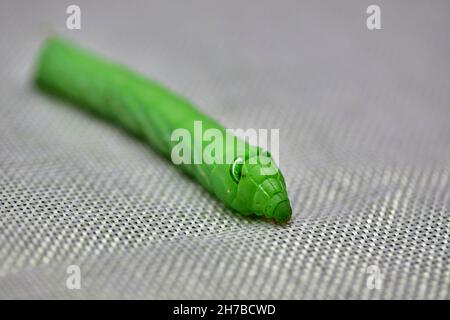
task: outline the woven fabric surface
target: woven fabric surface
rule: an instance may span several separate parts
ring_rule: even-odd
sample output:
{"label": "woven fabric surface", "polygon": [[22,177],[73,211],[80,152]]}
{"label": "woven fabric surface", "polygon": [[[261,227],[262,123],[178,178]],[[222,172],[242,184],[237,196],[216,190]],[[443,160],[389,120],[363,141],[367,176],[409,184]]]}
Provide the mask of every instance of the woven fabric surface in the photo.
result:
{"label": "woven fabric surface", "polygon": [[[366,9],[373,1],[76,1],[81,9],[81,30],[66,30],[67,1],[7,1],[0,3],[0,242],[0,298],[9,298],[298,299],[306,298],[403,299],[450,299],[450,28],[450,6],[448,1],[376,1],[381,8],[382,30],[371,31],[366,28]],[[291,223],[285,227],[237,216],[146,145],[116,127],[42,93],[32,86],[33,65],[40,45],[47,36],[57,32],[102,55],[128,65],[179,92],[229,128],[280,128],[280,163],[294,211]],[[81,267],[81,290],[71,290],[66,287],[68,265]],[[380,271],[381,287],[370,286],[373,267]]]}

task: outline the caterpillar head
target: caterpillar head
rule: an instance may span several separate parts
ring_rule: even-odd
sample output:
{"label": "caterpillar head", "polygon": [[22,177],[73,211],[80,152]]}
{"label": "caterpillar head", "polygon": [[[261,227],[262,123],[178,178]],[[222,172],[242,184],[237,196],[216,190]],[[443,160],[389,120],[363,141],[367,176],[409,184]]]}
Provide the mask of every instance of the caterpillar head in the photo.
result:
{"label": "caterpillar head", "polygon": [[230,168],[230,174],[237,186],[236,193],[231,206],[235,209],[244,214],[255,214],[259,216],[264,216],[269,219],[274,220],[278,223],[287,223],[291,217],[292,211],[289,200],[284,179],[280,171],[269,154],[250,157],[249,159],[237,158]]}

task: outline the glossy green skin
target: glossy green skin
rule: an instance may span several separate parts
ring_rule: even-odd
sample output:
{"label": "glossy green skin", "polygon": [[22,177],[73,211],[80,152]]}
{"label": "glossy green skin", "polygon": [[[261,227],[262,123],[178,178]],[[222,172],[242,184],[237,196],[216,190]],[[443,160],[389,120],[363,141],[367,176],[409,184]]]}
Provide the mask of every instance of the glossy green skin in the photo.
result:
{"label": "glossy green skin", "polygon": [[[171,133],[178,128],[186,128],[194,138],[194,121],[202,121],[203,130],[214,128],[219,129],[225,136],[225,130],[221,125],[198,110],[188,101],[149,79],[145,78],[123,66],[115,64],[77,47],[66,41],[56,38],[50,38],[45,42],[36,71],[36,82],[40,88],[69,100],[121,125],[134,134],[142,137],[167,158],[171,159],[171,149],[177,142],[171,141]],[[234,150],[237,157],[244,159],[244,164],[235,168],[240,168],[240,176],[236,181],[231,173],[232,164],[184,164],[180,165],[185,172],[193,177],[206,189],[215,195],[229,207],[244,215],[261,215],[280,223],[286,223],[291,218],[291,209],[283,176],[279,170],[274,175],[261,175],[262,164],[250,164],[249,159],[253,157],[271,157],[260,149],[244,142],[246,151],[239,153],[234,145],[224,144],[222,152],[226,154]],[[201,143],[205,148],[209,141],[194,141],[190,147],[194,152]],[[233,136],[234,141],[240,139]]]}

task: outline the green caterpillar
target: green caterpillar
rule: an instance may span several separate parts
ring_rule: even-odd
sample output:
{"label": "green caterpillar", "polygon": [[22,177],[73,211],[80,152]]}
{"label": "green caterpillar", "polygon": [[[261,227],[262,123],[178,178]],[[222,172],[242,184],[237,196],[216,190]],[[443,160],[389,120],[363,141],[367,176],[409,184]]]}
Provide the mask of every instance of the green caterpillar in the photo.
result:
{"label": "green caterpillar", "polygon": [[[259,215],[283,224],[289,221],[292,212],[287,193],[284,179],[278,168],[270,174],[262,174],[262,170],[269,164],[274,167],[271,155],[265,151],[229,134],[219,123],[200,112],[191,103],[158,84],[120,65],[115,64],[75,46],[67,41],[57,38],[49,38],[43,47],[37,66],[35,78],[37,84],[40,88],[76,103],[101,116],[117,123],[134,134],[145,139],[164,156],[170,159],[178,141],[173,141],[172,134],[176,129],[185,129],[194,136],[194,123],[200,121],[204,130],[214,129],[232,140],[232,144],[225,144],[215,152],[217,156],[225,158],[232,153],[234,159],[229,163],[212,163],[208,161],[185,163],[180,165],[184,172],[196,179],[201,185],[231,208],[243,215]],[[202,139],[195,138],[187,147],[193,157],[210,142]],[[243,142],[244,148],[236,147]]]}

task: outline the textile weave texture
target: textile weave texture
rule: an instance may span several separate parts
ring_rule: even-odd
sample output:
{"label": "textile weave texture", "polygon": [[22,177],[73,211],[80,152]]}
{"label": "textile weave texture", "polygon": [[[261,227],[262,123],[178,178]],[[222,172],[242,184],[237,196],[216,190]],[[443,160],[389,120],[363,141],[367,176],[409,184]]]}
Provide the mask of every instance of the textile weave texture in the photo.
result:
{"label": "textile weave texture", "polygon": [[[450,299],[450,50],[450,6],[448,1],[376,1],[381,9],[382,30],[369,31],[366,26],[366,9],[373,1],[76,1],[81,9],[81,30],[66,29],[68,1],[6,1],[0,3],[0,260],[0,298],[249,299]],[[33,65],[41,42],[55,32],[103,55],[125,64],[179,92],[229,128],[280,128],[280,163],[294,210],[290,225],[280,226],[236,215],[146,145],[116,127],[35,89],[32,85]],[[81,267],[81,290],[69,290],[66,286],[68,265]],[[374,268],[380,272],[381,287],[371,287]]]}

